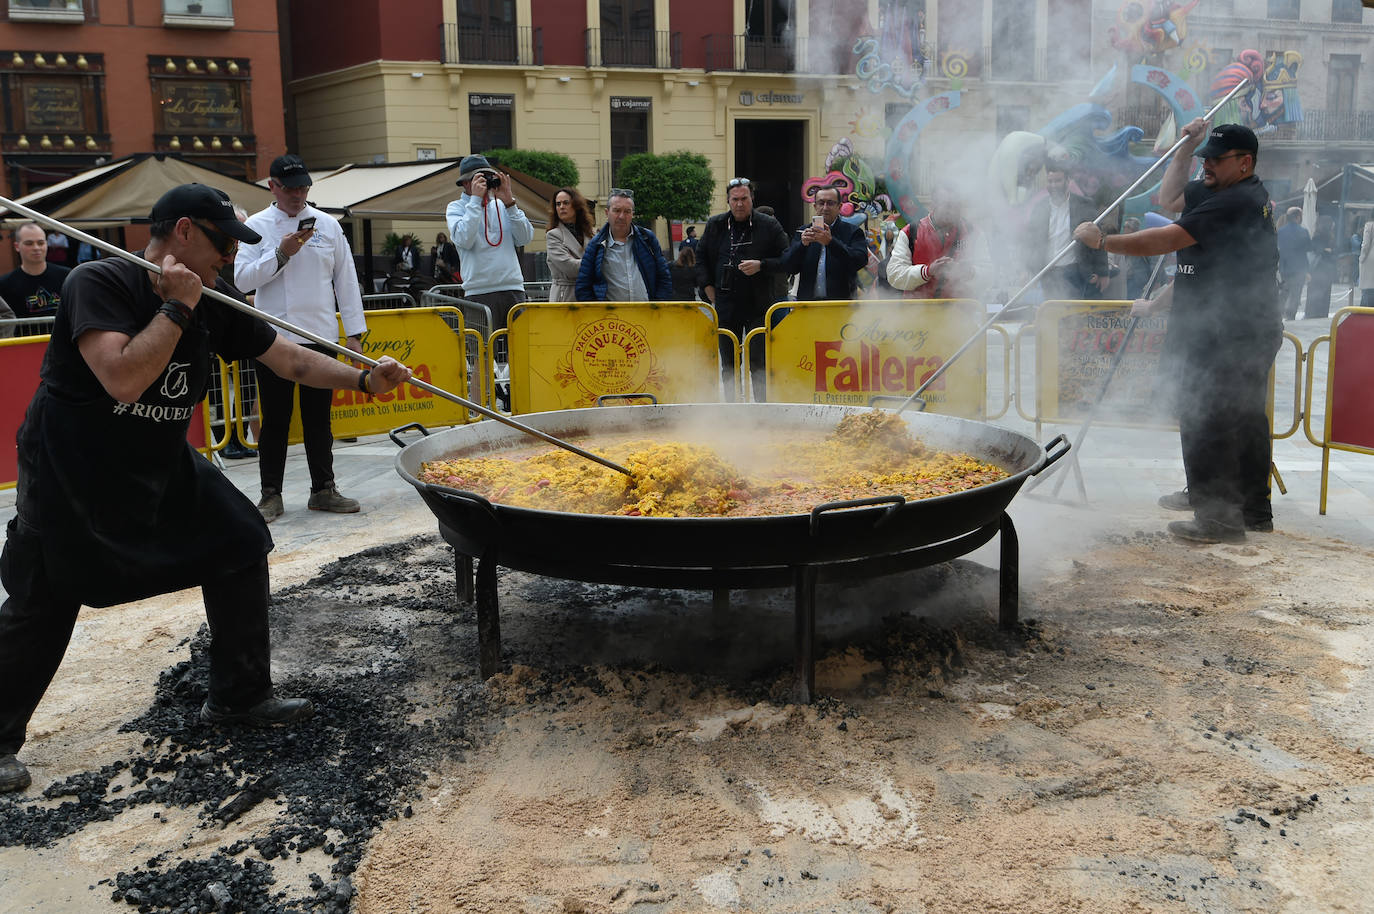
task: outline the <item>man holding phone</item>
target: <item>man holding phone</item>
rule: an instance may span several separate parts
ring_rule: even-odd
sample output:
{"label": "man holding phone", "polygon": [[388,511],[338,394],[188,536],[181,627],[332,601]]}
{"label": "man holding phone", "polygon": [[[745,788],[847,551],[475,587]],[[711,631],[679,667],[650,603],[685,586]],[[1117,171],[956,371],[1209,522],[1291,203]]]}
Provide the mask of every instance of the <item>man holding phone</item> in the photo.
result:
{"label": "man holding phone", "polygon": [[[312,181],[301,157],[289,154],[277,158],[270,167],[269,188],[276,202],[246,220],[248,226],[262,238],[258,244],[240,244],[235,261],[235,283],[244,293],[256,290],[255,307],[327,339],[333,339],[339,331],[336,313],[342,315],[348,349],[363,354],[361,339],[366,330],[362,299],[352,254],[337,219],[310,206],[306,198]],[[258,445],[261,493],[259,509],[269,524],[284,512],[282,493],[289,427],[297,385],[258,361],[256,370],[262,419]],[[341,495],[334,482],[330,420],[331,391],[301,386],[299,392],[302,426],[311,484],[309,509],[345,514],[359,512],[359,502]],[[280,331],[287,339],[319,352],[330,352],[288,331]]]}
{"label": "man holding phone", "polygon": [[866,240],[861,230],[840,218],[840,198],[838,189],[831,185],[817,190],[813,198],[815,213],[812,223],[799,229],[782,259],[783,268],[788,274],[800,273],[796,296],[799,301],[822,300],[853,300],[857,288],[858,272],[867,264],[868,254]]}

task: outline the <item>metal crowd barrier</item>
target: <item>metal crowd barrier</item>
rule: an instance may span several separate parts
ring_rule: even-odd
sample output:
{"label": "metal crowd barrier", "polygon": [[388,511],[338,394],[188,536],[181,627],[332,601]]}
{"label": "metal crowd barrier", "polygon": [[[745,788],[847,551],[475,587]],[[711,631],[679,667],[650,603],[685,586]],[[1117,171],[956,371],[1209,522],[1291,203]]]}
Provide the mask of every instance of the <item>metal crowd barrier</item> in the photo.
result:
{"label": "metal crowd barrier", "polygon": [[417,303],[413,296],[408,293],[400,292],[384,293],[362,295],[363,306],[365,311],[416,307]]}
{"label": "metal crowd barrier", "polygon": [[0,337],[8,338],[13,337],[42,336],[50,334],[54,319],[53,315],[44,317],[33,317],[0,319]]}

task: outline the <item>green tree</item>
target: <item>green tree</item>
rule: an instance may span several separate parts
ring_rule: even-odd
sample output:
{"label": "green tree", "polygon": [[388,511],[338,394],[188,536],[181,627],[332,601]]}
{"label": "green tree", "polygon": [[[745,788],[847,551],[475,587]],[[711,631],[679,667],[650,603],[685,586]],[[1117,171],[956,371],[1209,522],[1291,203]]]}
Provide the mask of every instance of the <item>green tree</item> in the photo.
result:
{"label": "green tree", "polygon": [[567,186],[576,188],[580,179],[579,171],[573,160],[565,154],[539,150],[515,149],[493,149],[483,153],[488,159],[499,162],[501,167],[509,167],[558,187]]}
{"label": "green tree", "polygon": [[658,155],[647,153],[632,154],[622,160],[616,175],[617,185],[634,191],[636,220],[651,226],[659,216],[669,220],[700,220],[709,216],[714,182],[708,159],[704,155],[687,151],[677,151]]}

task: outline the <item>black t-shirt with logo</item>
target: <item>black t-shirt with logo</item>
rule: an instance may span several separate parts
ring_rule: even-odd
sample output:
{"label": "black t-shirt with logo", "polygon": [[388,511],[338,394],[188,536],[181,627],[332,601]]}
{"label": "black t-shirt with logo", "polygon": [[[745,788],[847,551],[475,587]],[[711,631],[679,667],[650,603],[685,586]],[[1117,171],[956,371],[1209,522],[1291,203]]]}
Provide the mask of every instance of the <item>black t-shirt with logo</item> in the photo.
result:
{"label": "black t-shirt with logo", "polygon": [[[70,272],[41,371],[41,381],[19,433],[19,513],[41,532],[50,583],[58,595],[98,607],[180,589],[244,567],[260,559],[271,547],[271,539],[254,505],[188,444],[185,437],[196,405],[204,396],[214,351],[228,360],[256,358],[270,347],[276,334],[267,323],[202,297],[168,364],[135,403],[121,403],[110,397],[81,354],[76,340],[87,331],[104,330],[135,336],[154,319],[162,303],[144,269],[124,260],[109,259],[85,264]],[[238,297],[233,288],[219,280],[217,290]]]}
{"label": "black t-shirt with logo", "polygon": [[36,276],[28,274],[21,268],[0,277],[0,296],[12,309],[18,318],[51,316],[56,313],[60,301],[63,284],[71,270],[63,266],[48,264],[44,272]]}
{"label": "black t-shirt with logo", "polygon": [[1185,189],[1185,206],[1177,224],[1186,230],[1196,243],[1177,251],[1178,266],[1168,331],[1170,343],[1185,352],[1199,354],[1212,361],[1228,362],[1252,356],[1270,359],[1283,331],[1276,277],[1278,258],[1277,240],[1269,194],[1260,180],[1253,175],[1221,190],[1212,190],[1199,181],[1190,182]]}

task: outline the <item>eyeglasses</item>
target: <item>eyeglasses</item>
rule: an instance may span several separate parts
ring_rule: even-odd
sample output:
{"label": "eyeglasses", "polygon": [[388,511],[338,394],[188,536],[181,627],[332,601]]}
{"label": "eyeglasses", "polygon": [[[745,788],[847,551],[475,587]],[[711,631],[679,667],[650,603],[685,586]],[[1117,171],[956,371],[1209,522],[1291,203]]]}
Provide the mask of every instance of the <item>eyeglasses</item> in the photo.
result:
{"label": "eyeglasses", "polygon": [[1214,161],[1214,162],[1232,158],[1237,158],[1248,155],[1250,153],[1240,152],[1234,152],[1218,156],[1210,156],[1204,157],[1204,161]]}
{"label": "eyeglasses", "polygon": [[633,199],[634,195],[634,191],[632,189],[622,188],[612,188],[608,196],[608,197],[623,197]]}
{"label": "eyeglasses", "polygon": [[214,227],[205,225],[192,219],[193,224],[203,232],[221,256],[231,256],[237,252],[239,245],[239,241]]}
{"label": "eyeglasses", "polygon": [[751,183],[750,179],[742,177],[734,177],[727,184],[727,191],[739,186],[750,187]]}

